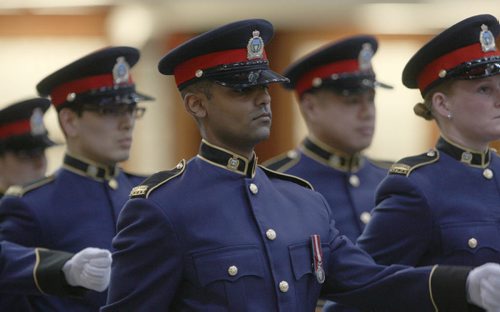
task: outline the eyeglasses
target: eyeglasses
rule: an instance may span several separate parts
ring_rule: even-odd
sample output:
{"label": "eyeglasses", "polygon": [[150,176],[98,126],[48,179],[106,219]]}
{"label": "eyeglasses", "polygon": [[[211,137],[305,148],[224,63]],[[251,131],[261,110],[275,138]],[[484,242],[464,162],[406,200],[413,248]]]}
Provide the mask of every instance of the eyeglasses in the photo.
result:
{"label": "eyeglasses", "polygon": [[82,107],[82,111],[91,111],[101,116],[119,117],[127,115],[131,115],[133,118],[138,119],[142,118],[145,114],[146,108],[142,107],[139,107],[135,105],[115,105],[89,106],[85,105]]}

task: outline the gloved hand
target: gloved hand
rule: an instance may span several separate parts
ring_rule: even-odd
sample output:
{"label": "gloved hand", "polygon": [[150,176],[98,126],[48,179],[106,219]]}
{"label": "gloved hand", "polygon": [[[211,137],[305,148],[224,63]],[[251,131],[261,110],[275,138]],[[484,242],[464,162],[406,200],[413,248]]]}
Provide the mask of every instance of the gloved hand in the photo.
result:
{"label": "gloved hand", "polygon": [[487,310],[489,312],[500,312],[500,265],[496,263],[488,263],[481,266],[474,268],[469,274],[467,278],[467,287],[468,301]]}
{"label": "gloved hand", "polygon": [[62,270],[69,285],[76,286],[80,286],[100,292],[104,291],[108,286],[110,279],[111,267],[112,259],[111,254],[108,250],[96,248],[85,248],[76,254],[65,263]]}

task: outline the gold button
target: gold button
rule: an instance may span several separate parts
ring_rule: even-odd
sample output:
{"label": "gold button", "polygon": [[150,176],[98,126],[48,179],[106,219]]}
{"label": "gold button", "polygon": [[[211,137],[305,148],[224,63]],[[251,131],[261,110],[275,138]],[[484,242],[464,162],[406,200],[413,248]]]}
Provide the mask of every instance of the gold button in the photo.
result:
{"label": "gold button", "polygon": [[257,185],[256,185],[253,183],[252,182],[249,186],[249,188],[251,192],[251,193],[256,194],[258,193],[258,189]]}
{"label": "gold button", "polygon": [[468,241],[468,246],[471,248],[476,248],[478,243],[477,239],[473,238],[470,238]]}
{"label": "gold button", "polygon": [[488,168],[487,168],[483,171],[483,175],[487,180],[488,178],[488,180],[493,178],[493,174],[494,175],[492,170]]}
{"label": "gold button", "polygon": [[351,175],[349,178],[349,183],[354,187],[358,187],[360,185],[360,181],[358,177],[355,175]]}
{"label": "gold button", "polygon": [[429,150],[426,155],[429,157],[434,157],[436,154],[437,153],[433,150]]}
{"label": "gold button", "polygon": [[238,273],[238,269],[237,267],[233,265],[234,266],[230,266],[228,269],[228,274],[231,276],[236,276]]}
{"label": "gold button", "polygon": [[360,219],[365,225],[368,224],[371,219],[371,214],[368,212],[364,212],[360,215]]}
{"label": "gold button", "polygon": [[118,187],[118,183],[115,179],[111,179],[108,181],[108,185],[114,190],[116,190]]}
{"label": "gold button", "polygon": [[281,281],[279,284],[279,288],[281,292],[286,293],[289,289],[289,284],[285,281]]}
{"label": "gold button", "polygon": [[266,235],[269,240],[275,240],[277,235],[276,236],[276,232],[272,229],[270,229],[266,231]]}
{"label": "gold button", "polygon": [[176,169],[182,169],[183,168],[183,164],[184,163],[180,162],[176,165]]}

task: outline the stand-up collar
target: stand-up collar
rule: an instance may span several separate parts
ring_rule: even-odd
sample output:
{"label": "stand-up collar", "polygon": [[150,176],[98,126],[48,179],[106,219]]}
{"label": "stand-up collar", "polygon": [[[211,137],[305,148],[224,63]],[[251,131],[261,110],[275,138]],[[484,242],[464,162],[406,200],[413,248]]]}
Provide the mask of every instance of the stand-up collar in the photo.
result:
{"label": "stand-up collar", "polygon": [[[63,165],[64,168],[81,175],[89,177],[99,181],[116,181],[114,178],[118,175],[120,171],[117,166],[106,166],[98,164],[82,158],[72,155],[66,154],[64,158]],[[113,187],[111,184],[114,183],[110,183],[110,186]]]}
{"label": "stand-up collar", "polygon": [[488,150],[481,152],[472,150],[458,145],[443,137],[440,137],[436,145],[437,149],[447,154],[453,158],[466,164],[472,166],[484,168],[488,166],[490,161],[490,151]]}
{"label": "stand-up collar", "polygon": [[357,171],[361,167],[363,159],[359,153],[353,155],[349,155],[334,149],[321,142],[317,138],[307,137],[302,143],[301,149],[305,154],[314,159],[326,165],[341,171],[350,171],[348,172]]}
{"label": "stand-up collar", "polygon": [[252,159],[252,161],[240,155],[234,153],[230,151],[214,145],[209,143],[205,140],[202,140],[199,152],[198,157],[214,165],[228,170],[234,172],[244,175],[248,177],[254,177],[257,163],[257,158],[254,152]]}

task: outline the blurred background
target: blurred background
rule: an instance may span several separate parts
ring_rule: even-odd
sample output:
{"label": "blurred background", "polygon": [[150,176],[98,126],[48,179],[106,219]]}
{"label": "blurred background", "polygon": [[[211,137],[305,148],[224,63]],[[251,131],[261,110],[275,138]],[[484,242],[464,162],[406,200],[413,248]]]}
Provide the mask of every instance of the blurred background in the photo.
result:
{"label": "blurred background", "polygon": [[[372,62],[379,80],[394,86],[394,90],[378,90],[376,98],[377,112],[377,126],[373,144],[365,153],[376,159],[396,160],[407,155],[421,153],[433,146],[437,133],[431,122],[427,122],[413,114],[413,105],[421,100],[419,91],[406,89],[401,82],[401,72],[408,59],[432,36],[462,19],[473,15],[487,13],[500,17],[500,0],[403,0],[399,1],[349,0],[127,0],[0,0],[0,59],[2,95],[1,106],[36,95],[35,85],[47,75],[80,57],[104,46],[129,45],[141,50],[141,61],[131,70],[138,90],[155,97],[157,101],[144,103],[147,109],[144,119],[137,121],[131,159],[123,164],[129,171],[146,174],[172,167],[182,158],[190,158],[196,154],[200,139],[194,123],[184,111],[173,78],[161,75],[157,70],[157,62],[168,51],[180,43],[199,33],[232,21],[249,18],[265,18],[275,25],[275,38],[266,48],[273,69],[280,72],[292,61],[325,43],[355,34],[373,34],[379,39],[379,48]],[[272,138],[256,147],[259,159],[264,160],[294,147],[307,133],[299,114],[293,93],[272,85],[273,121]],[[60,142],[64,140],[59,128],[55,111],[51,108],[45,118],[51,137]],[[64,149],[64,145],[49,149],[49,173],[60,165]]]}

